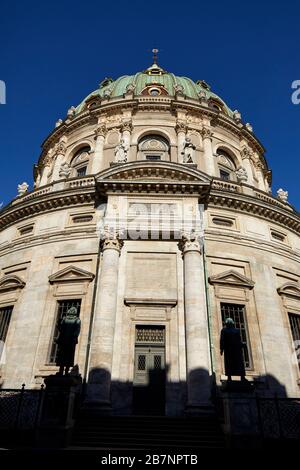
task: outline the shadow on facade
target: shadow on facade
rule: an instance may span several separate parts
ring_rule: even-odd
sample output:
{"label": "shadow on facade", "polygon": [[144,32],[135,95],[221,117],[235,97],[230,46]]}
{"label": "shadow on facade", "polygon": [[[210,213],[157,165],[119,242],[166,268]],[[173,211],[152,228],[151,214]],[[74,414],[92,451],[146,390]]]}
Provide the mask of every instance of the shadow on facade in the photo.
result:
{"label": "shadow on facade", "polygon": [[[185,416],[193,413],[188,404],[188,399],[195,399],[195,395],[191,394],[188,388],[197,388],[202,405],[204,397],[201,393],[201,385],[209,383],[209,398],[230,446],[247,448],[280,441],[286,443],[299,443],[300,435],[300,398],[288,398],[284,386],[272,375],[259,376],[251,383],[245,384],[238,380],[216,384],[215,375],[209,375],[206,369],[198,369],[192,372],[186,381],[169,382],[166,378],[169,372],[168,365],[165,370],[149,370],[148,382],[142,386],[131,381],[112,380],[108,371],[100,368],[95,368],[90,371],[87,382],[80,386],[76,368],[70,374],[70,378],[74,377],[74,385],[70,379],[70,389],[42,390],[0,390],[0,435],[4,435],[10,429],[10,436],[36,435],[41,426],[47,429],[47,415],[51,429],[55,422],[61,428],[71,429],[84,412],[93,417],[96,412],[117,416],[139,415],[158,416]],[[69,411],[65,413],[59,406],[55,417],[55,403],[64,401]],[[55,381],[57,387],[57,376],[53,376]],[[50,405],[51,411],[47,410]]]}

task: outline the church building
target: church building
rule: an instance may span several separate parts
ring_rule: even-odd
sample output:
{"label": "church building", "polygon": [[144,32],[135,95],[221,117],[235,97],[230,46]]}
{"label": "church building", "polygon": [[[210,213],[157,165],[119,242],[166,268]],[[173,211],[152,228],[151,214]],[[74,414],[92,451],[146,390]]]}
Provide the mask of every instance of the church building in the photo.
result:
{"label": "church building", "polygon": [[47,376],[56,373],[58,323],[72,306],[76,308],[81,327],[75,352],[74,368],[84,379],[86,405],[118,415],[141,413],[175,416],[209,411],[214,396],[226,381],[223,358],[220,353],[220,332],[227,318],[232,318],[244,344],[243,356],[247,381],[265,397],[300,397],[299,343],[300,337],[300,216],[288,201],[288,192],[282,189],[271,190],[272,174],[264,155],[265,149],[239,111],[230,109],[205,81],[176,76],[159,66],[155,54],[153,64],[143,71],[113,79],[108,77],[76,107],[71,107],[42,144],[42,151],[34,170],[34,188],[25,183],[19,184],[18,195],[0,211],[0,383],[3,388],[39,388]]}

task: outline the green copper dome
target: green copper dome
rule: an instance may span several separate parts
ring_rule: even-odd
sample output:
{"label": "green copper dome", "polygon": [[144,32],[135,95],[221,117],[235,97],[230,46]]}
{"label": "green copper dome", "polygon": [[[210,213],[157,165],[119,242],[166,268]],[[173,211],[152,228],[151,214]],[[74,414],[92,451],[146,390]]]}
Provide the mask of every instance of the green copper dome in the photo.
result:
{"label": "green copper dome", "polygon": [[88,95],[76,109],[76,115],[84,110],[86,105],[93,102],[93,99],[109,97],[112,98],[121,97],[132,91],[135,96],[144,95],[167,95],[173,97],[177,93],[192,99],[198,100],[203,94],[213,105],[218,106],[225,112],[232,116],[232,112],[220,97],[213,93],[208,85],[202,79],[195,82],[191,78],[177,76],[164,70],[155,63],[144,72],[139,72],[134,75],[124,75],[115,80],[108,78],[104,79],[100,84],[98,89]]}

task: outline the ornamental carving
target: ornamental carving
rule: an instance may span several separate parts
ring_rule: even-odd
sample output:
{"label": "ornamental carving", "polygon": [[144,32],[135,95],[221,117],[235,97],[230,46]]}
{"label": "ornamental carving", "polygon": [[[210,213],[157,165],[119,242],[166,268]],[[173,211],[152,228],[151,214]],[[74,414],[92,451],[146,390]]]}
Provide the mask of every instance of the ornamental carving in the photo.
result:
{"label": "ornamental carving", "polygon": [[180,121],[177,121],[175,129],[177,133],[182,132],[186,133],[187,131],[187,127],[185,123]]}
{"label": "ornamental carving", "polygon": [[123,237],[124,239],[124,231],[116,229],[112,227],[104,226],[100,233],[101,243],[101,250],[103,251],[107,249],[112,249],[116,250],[120,252],[123,246],[124,242]]}
{"label": "ornamental carving", "polygon": [[69,164],[66,162],[62,164],[59,171],[59,177],[62,178],[67,178],[69,177],[71,172],[71,168]]}
{"label": "ornamental carving", "polygon": [[203,139],[209,138],[210,139],[211,139],[213,135],[212,131],[208,128],[207,127],[203,127],[200,132],[200,135],[201,133]]}
{"label": "ornamental carving", "polygon": [[251,149],[249,147],[245,146],[244,146],[241,151],[241,156],[243,160],[246,159],[251,159],[253,155],[253,153]]}
{"label": "ornamental carving", "polygon": [[236,171],[235,173],[237,178],[238,183],[247,182],[248,178],[248,175],[246,169],[243,167],[239,167]]}
{"label": "ornamental carving", "polygon": [[64,142],[62,141],[58,143],[57,143],[54,148],[55,155],[65,155],[66,151],[66,146]]}
{"label": "ornamental carving", "polygon": [[200,235],[194,229],[190,229],[192,230],[182,232],[181,239],[178,243],[178,246],[180,250],[181,250],[183,255],[188,252],[191,251],[196,251],[200,253],[201,253],[202,241]]}
{"label": "ornamental carving", "polygon": [[122,132],[126,131],[131,133],[133,129],[133,127],[131,121],[127,121],[122,123],[121,130]]}
{"label": "ornamental carving", "polygon": [[53,157],[51,153],[50,154],[50,150],[45,157],[44,160],[44,166],[50,166],[53,160]]}
{"label": "ornamental carving", "polygon": [[126,93],[133,93],[136,87],[135,83],[133,82],[134,83],[129,83],[126,87]]}
{"label": "ornamental carving", "polygon": [[105,125],[101,125],[97,127],[94,131],[95,137],[97,138],[99,136],[105,137],[107,132],[107,129]]}

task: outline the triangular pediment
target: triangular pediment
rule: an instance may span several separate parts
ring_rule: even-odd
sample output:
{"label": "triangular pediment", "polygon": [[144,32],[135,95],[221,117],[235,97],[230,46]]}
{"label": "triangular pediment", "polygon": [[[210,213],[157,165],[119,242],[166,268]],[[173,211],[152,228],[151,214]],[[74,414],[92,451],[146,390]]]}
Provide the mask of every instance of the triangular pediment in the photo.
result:
{"label": "triangular pediment", "polygon": [[4,275],[0,280],[0,292],[2,292],[12,290],[20,289],[24,288],[25,284],[25,282],[20,278],[16,275]]}
{"label": "triangular pediment", "polygon": [[73,282],[86,281],[90,282],[94,279],[95,275],[94,274],[77,267],[73,266],[69,266],[49,276],[49,281],[52,285],[53,283],[68,282]]}
{"label": "triangular pediment", "polygon": [[295,282],[287,282],[277,289],[279,295],[284,295],[294,297],[300,299],[300,285]]}
{"label": "triangular pediment", "polygon": [[254,282],[245,276],[234,270],[228,270],[228,271],[209,277],[209,282],[212,284],[225,284],[238,287],[245,287],[251,289],[254,287]]}

